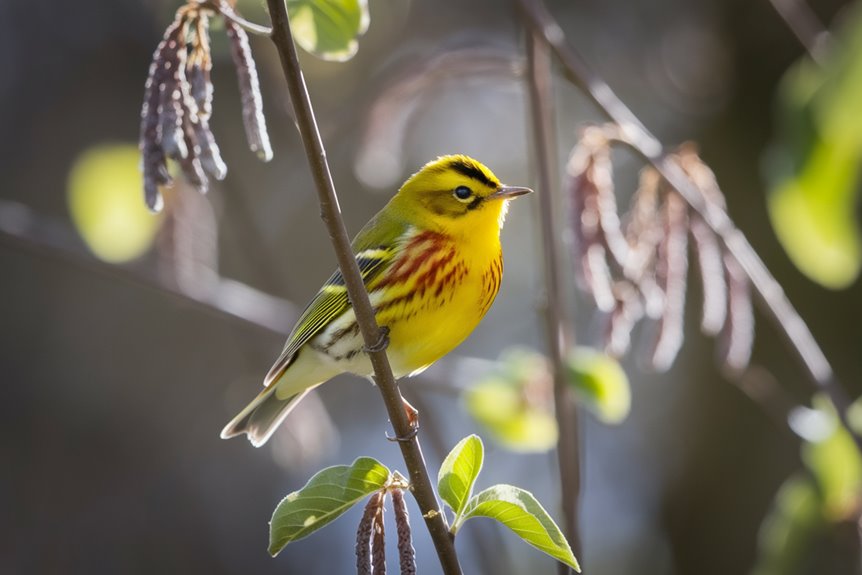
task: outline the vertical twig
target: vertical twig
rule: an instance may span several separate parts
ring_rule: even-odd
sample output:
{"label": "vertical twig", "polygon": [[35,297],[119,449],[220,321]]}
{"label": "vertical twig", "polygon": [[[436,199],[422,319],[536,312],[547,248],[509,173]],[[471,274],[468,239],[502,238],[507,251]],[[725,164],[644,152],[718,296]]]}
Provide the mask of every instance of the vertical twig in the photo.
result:
{"label": "vertical twig", "polygon": [[347,235],[313,110],[299,63],[284,0],[266,0],[272,20],[272,40],[278,51],[295,115],[317,191],[323,220],[330,237],[374,372],[376,381],[384,401],[396,436],[404,439],[398,441],[406,465],[409,471],[412,490],[426,523],[444,572],[448,575],[462,573],[451,536],[440,508],[427,471],[417,437],[407,440],[411,431],[400,393],[384,349],[385,336],[380,330]]}
{"label": "vertical twig", "polygon": [[[538,181],[545,274],[545,325],[554,383],[555,412],[559,430],[558,455],[564,524],[564,532],[575,553],[579,555],[578,518],[578,500],[580,488],[580,456],[577,415],[565,378],[563,359],[569,348],[574,345],[574,337],[562,293],[558,246],[560,236],[555,216],[554,193],[552,174],[556,173],[555,164],[556,153],[552,135],[553,97],[551,79],[551,55],[546,43],[532,31],[528,30],[527,44],[529,93]],[[560,573],[564,575],[570,572],[570,568],[560,562]]]}
{"label": "vertical twig", "polygon": [[532,30],[541,37],[554,52],[570,78],[598,107],[605,116],[619,125],[627,144],[657,170],[660,175],[678,192],[716,234],[747,275],[759,297],[763,310],[783,333],[788,343],[798,356],[815,386],[826,395],[835,408],[844,426],[852,435],[860,452],[862,452],[862,440],[849,425],[847,414],[851,401],[835,378],[831,366],[802,318],[789,301],[781,285],[772,275],[746,238],[722,207],[706,200],[675,160],[665,152],[662,145],[619,98],[602,78],[593,72],[581,55],[568,44],[564,33],[541,0],[518,0]]}

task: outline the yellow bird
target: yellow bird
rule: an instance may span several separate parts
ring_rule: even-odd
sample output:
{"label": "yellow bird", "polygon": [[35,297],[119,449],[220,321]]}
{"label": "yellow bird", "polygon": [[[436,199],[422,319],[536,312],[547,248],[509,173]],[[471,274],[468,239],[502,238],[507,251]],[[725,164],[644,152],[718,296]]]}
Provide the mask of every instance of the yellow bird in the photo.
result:
{"label": "yellow bird", "polygon": [[[487,167],[467,156],[454,155],[437,158],[408,179],[389,203],[366,224],[351,244],[380,326],[388,328],[388,355],[395,377],[419,373],[464,341],[480,322],[498,294],[503,270],[500,234],[510,199],[531,192],[529,188],[504,186]],[[265,389],[222,430],[222,439],[246,433],[254,447],[264,444],[292,409],[310,390],[345,371],[369,377],[373,372],[340,271],[331,276],[304,311],[288,339],[284,349],[264,380]]]}

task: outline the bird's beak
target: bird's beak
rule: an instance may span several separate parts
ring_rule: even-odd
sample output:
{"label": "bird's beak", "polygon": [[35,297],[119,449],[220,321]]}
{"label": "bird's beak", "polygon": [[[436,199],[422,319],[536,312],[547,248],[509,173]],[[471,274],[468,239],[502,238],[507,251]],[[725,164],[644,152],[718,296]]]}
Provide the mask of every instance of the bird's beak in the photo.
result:
{"label": "bird's beak", "polygon": [[534,190],[524,187],[502,186],[493,193],[486,197],[489,199],[512,199],[516,197],[530,193]]}

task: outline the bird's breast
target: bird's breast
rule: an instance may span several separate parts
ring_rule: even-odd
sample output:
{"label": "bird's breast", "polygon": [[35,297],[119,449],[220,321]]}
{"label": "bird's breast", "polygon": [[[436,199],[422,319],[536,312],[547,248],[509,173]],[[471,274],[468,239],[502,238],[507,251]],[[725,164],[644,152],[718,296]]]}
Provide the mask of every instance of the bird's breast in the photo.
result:
{"label": "bird's breast", "polygon": [[498,241],[495,249],[477,251],[442,235],[423,231],[408,242],[404,250],[383,279],[372,288],[372,299],[376,309],[378,322],[390,328],[390,344],[389,353],[396,371],[408,373],[429,365],[453,349],[471,334],[492,304],[499,289],[502,276],[502,258]]}

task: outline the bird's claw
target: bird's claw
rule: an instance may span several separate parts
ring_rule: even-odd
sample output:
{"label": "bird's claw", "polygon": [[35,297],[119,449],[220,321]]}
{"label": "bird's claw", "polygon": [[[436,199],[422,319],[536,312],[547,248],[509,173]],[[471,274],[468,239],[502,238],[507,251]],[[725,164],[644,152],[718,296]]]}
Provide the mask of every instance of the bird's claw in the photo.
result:
{"label": "bird's claw", "polygon": [[379,326],[379,337],[377,342],[372,345],[368,346],[364,346],[364,352],[369,353],[379,352],[384,350],[388,347],[389,343],[389,328],[386,326]]}
{"label": "bird's claw", "polygon": [[392,442],[397,442],[404,443],[412,441],[418,434],[419,430],[419,426],[418,421],[415,423],[411,423],[410,430],[406,435],[402,436],[390,436],[387,432],[386,439]]}

